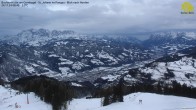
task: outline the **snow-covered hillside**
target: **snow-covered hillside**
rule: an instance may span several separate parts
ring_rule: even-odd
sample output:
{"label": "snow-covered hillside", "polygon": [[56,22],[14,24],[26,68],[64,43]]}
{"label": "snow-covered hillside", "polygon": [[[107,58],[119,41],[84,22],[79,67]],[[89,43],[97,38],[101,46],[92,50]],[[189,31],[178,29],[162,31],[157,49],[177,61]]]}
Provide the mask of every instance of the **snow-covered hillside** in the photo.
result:
{"label": "snow-covered hillside", "polygon": [[153,66],[155,67],[148,67],[142,68],[139,70],[143,73],[148,74],[152,74],[152,79],[159,80],[164,79],[165,77],[165,75],[163,74],[171,72],[175,75],[169,79],[168,80],[168,81],[175,80],[182,84],[184,83],[188,85],[188,86],[192,86],[196,87],[196,60],[192,58],[184,57],[183,58],[177,61],[171,62],[156,62],[158,63]]}
{"label": "snow-covered hillside", "polygon": [[[9,88],[9,89],[2,86],[0,86],[0,110],[16,110],[14,109],[21,110],[52,110],[52,106],[40,100],[40,98],[36,96],[35,95],[34,93],[30,93],[28,94],[29,104],[27,104],[27,94],[19,94],[19,92],[15,90]],[[15,106],[16,102],[19,108],[16,108]]]}
{"label": "snow-covered hillside", "polygon": [[[124,96],[124,102],[119,102],[106,106],[102,106],[103,98],[96,98],[88,99],[84,98],[78,99],[74,99],[70,102],[68,102],[68,106],[67,110],[131,110],[129,109],[136,110],[180,110],[185,109],[192,110],[196,110],[196,99],[167,95],[161,95],[150,93],[145,93],[137,92],[139,93],[134,93]],[[28,94],[29,102],[29,104],[27,104],[27,95],[22,93],[20,95],[18,91],[0,86],[0,110],[12,110],[16,109],[19,110],[52,110],[52,109],[51,105],[45,103],[45,102],[41,101],[39,97],[35,96],[35,94],[33,93]],[[15,104],[16,102],[18,106],[21,106],[19,108],[15,108]],[[142,100],[142,104],[139,104],[139,100]]]}
{"label": "snow-covered hillside", "polygon": [[[196,103],[195,105],[196,99],[187,98],[183,97],[171,96],[154,94],[150,93],[134,93],[126,96],[124,96],[124,102],[114,103],[110,105],[106,106],[101,106],[101,100],[100,98],[94,99],[74,99],[70,104],[68,107],[68,110],[180,110],[184,109],[191,110],[196,110]],[[139,104],[139,100],[142,100],[142,104]]]}
{"label": "snow-covered hillside", "polygon": [[144,83],[152,81],[152,82],[150,83],[155,84],[158,82],[162,82],[165,84],[172,84],[173,80],[174,81],[182,85],[185,84],[190,87],[196,87],[196,50],[195,52],[196,47],[192,47],[192,48],[185,49],[177,53],[160,58],[150,63],[149,63],[142,67],[131,69],[129,70],[129,74],[126,75],[124,79],[128,82],[132,83],[135,82],[144,82]]}
{"label": "snow-covered hillside", "polygon": [[164,54],[162,53],[170,54],[174,53],[182,49],[188,48],[193,46],[196,45],[196,33],[194,32],[163,32],[159,33],[155,33],[151,34],[149,39],[146,40],[142,43],[152,49],[154,51],[158,53],[156,54],[162,54],[160,53]]}

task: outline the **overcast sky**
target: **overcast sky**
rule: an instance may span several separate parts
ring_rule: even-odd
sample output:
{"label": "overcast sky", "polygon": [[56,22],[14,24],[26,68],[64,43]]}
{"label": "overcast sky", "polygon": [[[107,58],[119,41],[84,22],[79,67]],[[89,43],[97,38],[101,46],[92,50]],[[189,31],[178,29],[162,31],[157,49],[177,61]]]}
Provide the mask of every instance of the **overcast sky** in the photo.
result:
{"label": "overcast sky", "polygon": [[[180,30],[189,29],[196,29],[196,12],[192,15],[181,15],[181,5],[185,0],[82,0],[80,1],[87,1],[90,3],[85,5],[80,4],[76,5],[70,5],[66,4],[62,5],[31,5],[27,8],[22,7],[20,8],[10,8],[0,7],[0,34],[14,34],[22,30],[33,28],[41,28],[63,30],[69,29],[81,33],[140,33],[160,31],[169,30],[175,30],[182,29]],[[196,0],[186,0],[191,3],[196,7]],[[78,1],[76,0],[69,0],[72,1]],[[55,1],[60,1],[58,0],[52,0]]]}

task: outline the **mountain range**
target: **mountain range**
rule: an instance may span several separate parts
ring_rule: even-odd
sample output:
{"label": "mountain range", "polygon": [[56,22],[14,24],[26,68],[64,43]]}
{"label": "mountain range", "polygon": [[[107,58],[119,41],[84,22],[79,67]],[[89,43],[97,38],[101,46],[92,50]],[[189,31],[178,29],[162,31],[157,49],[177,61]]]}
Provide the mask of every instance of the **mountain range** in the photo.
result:
{"label": "mountain range", "polygon": [[6,81],[12,81],[26,76],[37,75],[44,75],[55,78],[59,80],[74,81],[79,84],[79,82],[89,81],[95,85],[103,84],[103,82],[112,82],[122,76],[126,79],[127,82],[132,83],[135,81],[146,81],[142,78],[149,78],[153,81],[160,81],[169,82],[172,80],[176,80],[182,83],[195,87],[195,59],[194,54],[191,54],[189,50],[192,46],[192,50],[196,45],[196,32],[171,32],[155,33],[150,35],[149,39],[142,41],[128,35],[124,35],[118,34],[119,35],[99,34],[80,34],[70,30],[63,31],[42,29],[29,29],[21,32],[16,35],[9,36],[9,35],[0,37],[0,78]]}

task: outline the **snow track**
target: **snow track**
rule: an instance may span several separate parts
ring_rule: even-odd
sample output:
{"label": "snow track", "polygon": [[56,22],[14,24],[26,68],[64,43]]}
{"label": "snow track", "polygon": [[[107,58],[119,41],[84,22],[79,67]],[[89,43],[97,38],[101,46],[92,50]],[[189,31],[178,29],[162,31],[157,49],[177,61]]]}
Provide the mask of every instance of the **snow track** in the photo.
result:
{"label": "snow track", "polygon": [[[15,109],[20,110],[52,110],[52,109],[51,105],[44,103],[46,102],[41,101],[39,97],[37,97],[34,93],[30,93],[28,94],[29,100],[29,102],[31,103],[27,104],[27,94],[20,93],[17,91],[10,89],[0,86],[0,110],[17,110]],[[15,104],[16,102],[19,107],[20,105],[20,108],[15,108]]]}
{"label": "snow track", "polygon": [[[69,109],[67,110],[196,110],[196,103],[195,105],[196,99],[182,97],[163,95],[161,95],[149,93],[135,93],[125,96],[124,97],[124,102],[113,103],[113,104],[106,106],[101,106],[101,98],[91,99],[74,99],[68,107]],[[139,104],[139,100],[142,100],[142,104]]]}

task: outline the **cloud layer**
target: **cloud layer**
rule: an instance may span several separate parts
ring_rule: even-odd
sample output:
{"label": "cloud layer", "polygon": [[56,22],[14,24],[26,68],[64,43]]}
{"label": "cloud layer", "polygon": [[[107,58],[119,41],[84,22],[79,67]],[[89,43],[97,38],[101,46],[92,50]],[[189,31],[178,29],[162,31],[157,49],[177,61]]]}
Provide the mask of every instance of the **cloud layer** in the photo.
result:
{"label": "cloud layer", "polygon": [[[88,33],[130,33],[149,32],[165,30],[188,29],[195,29],[196,23],[196,12],[192,15],[184,15],[180,14],[181,10],[181,4],[186,0],[86,0],[90,4],[79,4],[49,5],[31,5],[27,8],[22,7],[20,8],[0,7],[0,34],[7,34],[16,33],[21,30],[32,28],[38,28],[55,29],[62,30],[69,29],[77,31],[75,32]],[[187,0],[190,2],[196,7],[196,0]],[[78,0],[71,0],[76,1]]]}

